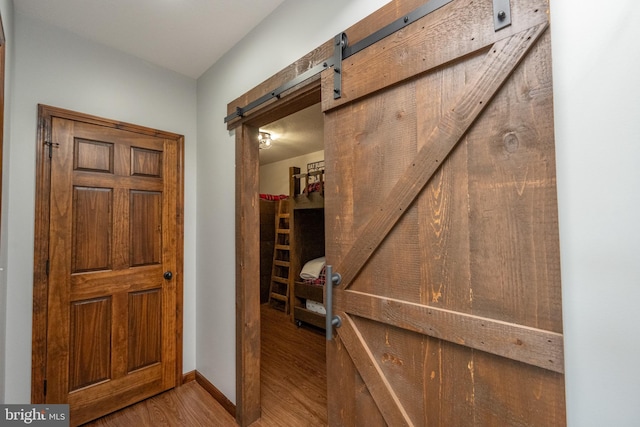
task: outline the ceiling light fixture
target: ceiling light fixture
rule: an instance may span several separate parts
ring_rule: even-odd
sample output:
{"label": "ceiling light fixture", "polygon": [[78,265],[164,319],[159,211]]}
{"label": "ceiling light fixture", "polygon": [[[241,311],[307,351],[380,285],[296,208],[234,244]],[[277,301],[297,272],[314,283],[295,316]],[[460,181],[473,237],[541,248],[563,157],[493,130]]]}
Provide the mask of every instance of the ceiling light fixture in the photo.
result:
{"label": "ceiling light fixture", "polygon": [[272,147],[272,143],[273,141],[270,134],[266,132],[259,132],[259,149],[268,149]]}

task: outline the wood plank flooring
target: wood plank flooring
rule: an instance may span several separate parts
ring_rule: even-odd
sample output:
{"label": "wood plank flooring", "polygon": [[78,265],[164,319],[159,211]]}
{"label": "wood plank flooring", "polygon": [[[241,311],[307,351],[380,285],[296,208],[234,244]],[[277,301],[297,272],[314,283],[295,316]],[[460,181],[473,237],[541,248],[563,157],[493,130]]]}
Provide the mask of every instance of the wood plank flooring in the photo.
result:
{"label": "wood plank flooring", "polygon": [[84,425],[94,427],[113,427],[152,426],[156,427],[199,426],[223,427],[236,425],[235,419],[203,388],[193,381],[166,392]]}
{"label": "wood plank flooring", "polygon": [[[304,328],[298,328],[282,313],[264,304],[261,309],[262,356],[261,377],[262,418],[251,427],[307,427],[327,425],[326,402],[326,372],[325,343],[323,333]],[[159,427],[236,426],[235,420],[207,391],[194,381],[87,424],[84,427],[113,427],[150,426]]]}
{"label": "wood plank flooring", "polygon": [[327,426],[327,399],[325,341],[323,333],[304,328],[297,328],[284,313],[271,308],[266,303],[261,310],[261,349],[262,353],[261,380],[262,420],[255,426],[270,427],[290,426],[294,427]]}

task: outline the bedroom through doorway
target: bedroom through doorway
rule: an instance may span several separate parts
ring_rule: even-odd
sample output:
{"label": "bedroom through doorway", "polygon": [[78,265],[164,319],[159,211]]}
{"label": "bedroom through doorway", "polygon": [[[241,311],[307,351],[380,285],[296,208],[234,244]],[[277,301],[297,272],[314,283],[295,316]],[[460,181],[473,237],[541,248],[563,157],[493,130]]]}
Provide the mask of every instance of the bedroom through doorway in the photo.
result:
{"label": "bedroom through doorway", "polygon": [[263,422],[287,420],[302,425],[327,426],[326,343],[324,336],[323,282],[324,278],[324,138],[323,119],[320,104],[315,104],[284,118],[259,128],[260,258],[261,356],[261,402]]}

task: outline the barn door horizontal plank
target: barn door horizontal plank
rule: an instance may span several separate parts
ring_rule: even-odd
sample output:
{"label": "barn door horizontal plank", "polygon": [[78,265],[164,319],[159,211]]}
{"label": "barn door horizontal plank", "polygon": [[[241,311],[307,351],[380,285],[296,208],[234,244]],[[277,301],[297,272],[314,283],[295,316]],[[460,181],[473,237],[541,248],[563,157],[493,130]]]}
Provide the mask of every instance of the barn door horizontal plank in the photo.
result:
{"label": "barn door horizontal plank", "polygon": [[[449,310],[348,290],[336,290],[334,296],[334,305],[337,312],[346,310],[348,313],[458,344],[504,357],[560,373],[564,372],[563,359],[563,335],[558,333]],[[340,328],[339,332],[341,337],[345,328]]]}
{"label": "barn door horizontal plank", "polygon": [[371,256],[412,203],[479,115],[484,110],[498,90],[511,74],[515,68],[547,27],[546,22],[497,42],[486,55],[474,81],[465,87],[465,91],[445,112],[410,165],[399,178],[394,187],[364,228],[336,271],[342,275],[342,282],[340,286],[343,290],[348,287]]}

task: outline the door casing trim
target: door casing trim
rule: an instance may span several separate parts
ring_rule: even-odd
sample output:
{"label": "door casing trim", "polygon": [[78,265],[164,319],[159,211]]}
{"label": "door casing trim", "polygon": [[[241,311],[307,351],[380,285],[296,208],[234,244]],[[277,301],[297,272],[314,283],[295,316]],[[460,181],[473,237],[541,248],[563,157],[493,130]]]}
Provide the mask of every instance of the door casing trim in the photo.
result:
{"label": "door casing trim", "polygon": [[255,115],[236,128],[236,228],[236,397],[236,419],[240,426],[247,426],[260,418],[261,411],[260,392],[260,277],[260,251],[259,244],[260,222],[259,204],[254,202],[258,199],[259,183],[258,128],[267,124],[320,102],[320,80],[318,79],[288,94],[284,102]]}

